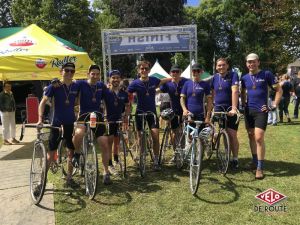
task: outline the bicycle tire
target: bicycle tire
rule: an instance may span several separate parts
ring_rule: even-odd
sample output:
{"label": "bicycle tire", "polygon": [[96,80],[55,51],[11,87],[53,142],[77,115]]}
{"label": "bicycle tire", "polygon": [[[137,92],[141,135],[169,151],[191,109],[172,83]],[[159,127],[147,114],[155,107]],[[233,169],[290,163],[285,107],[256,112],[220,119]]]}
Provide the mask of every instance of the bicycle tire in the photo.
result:
{"label": "bicycle tire", "polygon": [[196,195],[197,192],[199,187],[201,177],[202,163],[203,145],[199,138],[198,140],[195,140],[195,142],[191,152],[190,163],[190,188],[193,195]]}
{"label": "bicycle tire", "polygon": [[151,131],[148,131],[146,137],[147,135],[147,140],[146,145],[147,143],[147,149],[150,155],[151,162],[154,162],[154,153],[153,146],[153,142],[151,134]]}
{"label": "bicycle tire", "polygon": [[146,134],[143,132],[141,136],[141,138],[140,142],[141,142],[139,163],[139,168],[141,177],[145,177],[146,171],[146,161],[147,147],[146,138]]}
{"label": "bicycle tire", "polygon": [[30,173],[30,192],[32,201],[35,205],[39,204],[43,197],[46,185],[47,175],[47,153],[45,147],[43,143],[38,141],[34,143],[34,146],[32,158]]}
{"label": "bicycle tire", "polygon": [[128,148],[133,159],[136,164],[137,164],[137,160],[139,157],[139,145],[136,131],[134,125],[133,125],[129,127],[128,134]]}
{"label": "bicycle tire", "polygon": [[[62,173],[63,177],[67,177],[68,173],[67,174],[68,168],[68,151],[66,147],[66,143],[64,139],[61,139],[58,146],[58,153],[59,163],[61,166]],[[73,167],[72,176],[76,174],[77,168]]]}
{"label": "bicycle tire", "polygon": [[83,142],[83,146],[85,154],[85,179],[86,195],[88,195],[89,199],[93,200],[96,194],[99,173],[98,170],[98,162],[96,150],[94,143],[90,140],[89,135],[94,135],[92,134],[86,134],[84,137]]}
{"label": "bicycle tire", "polygon": [[85,161],[85,157],[83,152],[80,153],[79,164],[79,174],[80,176],[84,176]]}
{"label": "bicycle tire", "polygon": [[227,172],[230,159],[229,138],[227,133],[226,130],[222,130],[219,134],[216,141],[217,162],[218,167],[220,174],[221,172],[224,176]]}
{"label": "bicycle tire", "polygon": [[184,134],[183,129],[179,129],[177,134],[175,136],[175,153],[174,158],[177,169],[181,170],[184,164],[184,152],[186,139],[185,132]]}
{"label": "bicycle tire", "polygon": [[120,143],[119,160],[120,170],[122,175],[124,178],[127,177],[127,160],[126,158],[128,153],[127,149],[127,145],[123,135],[121,134],[119,135],[120,139]]}
{"label": "bicycle tire", "polygon": [[170,128],[166,127],[164,131],[162,140],[159,153],[159,164],[162,166],[164,163],[165,159],[165,155],[168,147],[170,147],[169,144]]}

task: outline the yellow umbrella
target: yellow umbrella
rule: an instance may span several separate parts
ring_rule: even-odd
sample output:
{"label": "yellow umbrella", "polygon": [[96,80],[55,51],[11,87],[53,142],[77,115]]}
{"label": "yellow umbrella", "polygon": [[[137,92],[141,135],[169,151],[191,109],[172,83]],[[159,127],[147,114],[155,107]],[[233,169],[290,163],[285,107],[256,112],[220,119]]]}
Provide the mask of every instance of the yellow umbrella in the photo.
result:
{"label": "yellow umbrella", "polygon": [[69,62],[75,63],[76,67],[75,79],[85,78],[86,76],[89,65],[94,63],[89,57],[86,52],[78,52],[67,48],[55,38],[34,24],[32,24],[26,28],[0,41],[0,80],[50,80],[61,75],[59,73],[60,68],[64,63]]}

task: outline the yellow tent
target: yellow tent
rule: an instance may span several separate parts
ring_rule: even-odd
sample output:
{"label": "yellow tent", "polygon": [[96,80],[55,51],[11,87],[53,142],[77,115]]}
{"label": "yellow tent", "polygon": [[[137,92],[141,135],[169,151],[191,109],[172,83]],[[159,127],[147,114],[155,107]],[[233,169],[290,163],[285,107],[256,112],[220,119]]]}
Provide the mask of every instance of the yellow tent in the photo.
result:
{"label": "yellow tent", "polygon": [[94,63],[89,57],[87,53],[70,50],[55,38],[34,24],[32,24],[26,28],[4,39],[0,40],[0,80],[13,80],[17,81],[32,80],[49,80],[60,77],[59,70],[62,65],[67,62],[74,62],[76,66],[76,72],[74,78],[76,79],[85,78],[89,65]]}

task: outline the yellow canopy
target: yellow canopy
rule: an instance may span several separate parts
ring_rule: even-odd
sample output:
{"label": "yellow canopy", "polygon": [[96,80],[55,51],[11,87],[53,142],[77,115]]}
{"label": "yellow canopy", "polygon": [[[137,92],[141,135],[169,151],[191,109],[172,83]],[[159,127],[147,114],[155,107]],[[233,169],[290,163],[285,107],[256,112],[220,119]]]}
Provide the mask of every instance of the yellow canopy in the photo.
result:
{"label": "yellow canopy", "polygon": [[94,63],[89,57],[87,53],[74,51],[69,49],[60,42],[58,41],[52,36],[34,24],[32,24],[26,28],[4,39],[0,40],[0,80],[44,80],[50,80],[54,78],[59,78],[60,76],[59,70],[62,65],[67,62],[74,62],[76,66],[76,72],[74,77],[75,79],[86,78],[87,71],[89,66]]}

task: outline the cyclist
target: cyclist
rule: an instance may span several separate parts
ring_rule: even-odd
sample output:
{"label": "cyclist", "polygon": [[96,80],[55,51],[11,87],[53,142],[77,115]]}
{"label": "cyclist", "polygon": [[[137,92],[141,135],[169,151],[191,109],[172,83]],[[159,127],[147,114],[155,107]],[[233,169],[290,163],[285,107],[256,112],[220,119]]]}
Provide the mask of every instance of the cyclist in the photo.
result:
{"label": "cyclist", "polygon": [[[245,123],[248,134],[250,147],[252,154],[252,161],[251,168],[256,170],[255,179],[263,179],[264,177],[263,170],[265,154],[265,149],[264,136],[267,124],[268,111],[276,109],[280,101],[282,93],[282,90],[276,78],[270,71],[262,70],[261,71],[259,67],[260,63],[258,55],[254,53],[250,53],[246,58],[246,65],[250,73],[244,75],[241,79],[242,90],[241,91],[241,97],[242,105],[245,106]],[[273,104],[269,109],[268,104],[268,86],[276,91],[275,98]],[[246,99],[246,90],[247,92],[247,102]]]}
{"label": "cyclist", "polygon": [[[156,92],[156,88],[168,81],[172,79],[167,78],[160,80],[155,77],[149,77],[150,68],[151,64],[147,61],[140,61],[137,66],[138,74],[138,78],[131,82],[128,88],[129,95],[131,93],[136,93],[137,97],[137,104],[136,113],[142,113],[150,111],[156,114],[155,97]],[[148,115],[146,118],[148,125],[151,130],[151,134],[153,142],[154,162],[153,166],[154,170],[160,170],[160,166],[158,162],[159,152],[159,124],[156,116],[156,121],[153,115]],[[138,137],[140,137],[142,128],[142,120],[140,117],[136,117],[136,126],[138,131]]]}
{"label": "cyclist", "polygon": [[180,77],[182,71],[180,67],[176,64],[171,66],[170,74],[172,78],[172,80],[160,86],[160,91],[164,93],[168,93],[170,97],[171,101],[171,107],[175,114],[174,118],[171,120],[172,138],[172,142],[174,146],[174,138],[176,133],[179,128],[180,130],[180,126],[182,119],[182,115],[183,113],[182,108],[180,104],[180,95],[185,82],[189,80],[183,77]]}
{"label": "cyclist", "polygon": [[[101,107],[101,101],[103,100],[103,96],[104,92],[107,88],[105,84],[99,81],[100,80],[101,68],[97,65],[91,65],[88,70],[87,80],[76,81],[79,86],[79,100],[80,104],[79,115],[78,121],[85,121],[91,112],[102,112]],[[108,150],[106,146],[104,134],[106,130],[104,124],[97,124],[96,128],[92,128],[98,143],[101,148],[102,155],[103,171],[104,169],[103,182],[105,184],[111,184],[108,168]],[[74,165],[78,164],[80,155],[79,150],[82,144],[83,137],[85,133],[85,124],[77,124],[76,127],[75,134],[73,137],[73,141],[76,151],[76,152],[72,161]],[[102,117],[98,115],[97,121],[103,121]]]}
{"label": "cyclist", "polygon": [[[212,96],[210,92],[210,84],[200,79],[200,75],[204,72],[203,68],[200,64],[196,63],[196,64],[192,65],[192,80],[186,81],[182,89],[180,102],[183,112],[183,116],[188,116],[189,113],[192,113],[192,120],[203,121],[207,124],[210,123],[210,113],[212,109]],[[203,124],[200,129],[202,129],[205,125]],[[204,107],[206,102],[206,108]]]}
{"label": "cyclist", "polygon": [[[104,97],[106,112],[108,122],[118,121],[122,119],[122,114],[125,109],[124,124],[128,124],[128,116],[130,113],[130,107],[128,99],[128,94],[125,90],[121,88],[120,84],[121,80],[121,74],[119,70],[113,70],[109,72],[109,89],[106,89]],[[118,128],[119,124],[109,123],[109,132],[106,132],[105,139],[105,143],[106,147],[109,151],[109,170],[111,174],[118,174],[114,167],[119,165],[119,147]],[[114,148],[113,155],[115,166],[113,164],[112,159],[112,146],[114,142]]]}
{"label": "cyclist", "polygon": [[211,83],[211,87],[214,100],[214,106],[215,104],[214,110],[217,112],[230,110],[227,119],[227,132],[229,136],[230,142],[230,148],[232,152],[233,156],[233,161],[232,159],[231,165],[233,169],[238,169],[238,157],[239,143],[237,137],[238,123],[236,123],[237,119],[236,111],[238,107],[239,93],[239,78],[237,73],[228,71],[229,67],[229,64],[226,58],[219,58],[216,63],[216,69],[218,72],[213,77]]}
{"label": "cyclist", "polygon": [[[66,146],[68,150],[68,154],[69,158],[68,163],[68,169],[67,173],[66,186],[70,186],[72,187],[76,185],[73,180],[72,177],[73,166],[70,162],[73,156],[74,150],[74,146],[72,141],[72,137],[74,126],[75,117],[74,108],[77,97],[78,96],[79,88],[78,84],[72,81],[75,71],[75,63],[69,62],[63,65],[60,71],[62,78],[60,82],[58,81],[50,84],[46,90],[42,99],[39,106],[39,117],[38,124],[43,124],[43,117],[46,103],[49,98],[54,99],[54,110],[51,125],[58,127],[63,126],[64,136],[66,142]],[[59,143],[59,131],[56,129],[51,129],[50,133],[49,142],[49,150],[50,150],[47,154],[47,159],[48,165],[52,162]]]}

